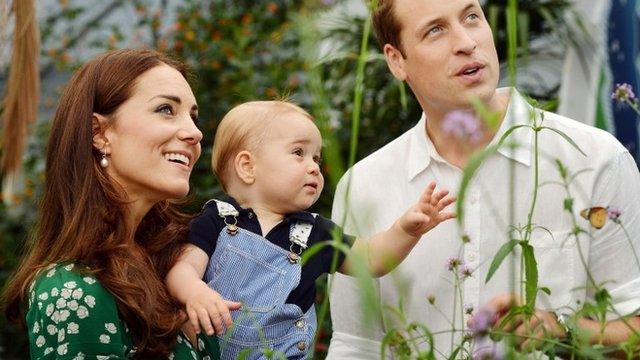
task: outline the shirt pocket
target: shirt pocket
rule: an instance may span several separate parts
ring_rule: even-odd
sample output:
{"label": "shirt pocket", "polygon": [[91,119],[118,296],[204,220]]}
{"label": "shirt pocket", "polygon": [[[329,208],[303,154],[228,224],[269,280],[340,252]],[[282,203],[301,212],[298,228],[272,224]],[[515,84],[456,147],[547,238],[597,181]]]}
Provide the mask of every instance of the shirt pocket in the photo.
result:
{"label": "shirt pocket", "polygon": [[552,310],[557,310],[572,305],[573,291],[577,290],[578,285],[575,280],[575,270],[577,258],[576,251],[575,240],[570,231],[549,231],[536,231],[531,235],[530,244],[533,247],[538,269],[538,288],[548,288],[550,291],[550,296],[543,292],[538,292],[538,302],[537,307]]}
{"label": "shirt pocket", "polygon": [[248,311],[260,313],[264,313],[274,309],[274,308],[285,301],[284,289],[286,272],[274,266],[261,257],[262,251],[269,251],[264,249],[254,252],[250,252],[227,243],[215,267],[215,272],[209,285],[225,299],[243,303],[243,308],[238,312]]}

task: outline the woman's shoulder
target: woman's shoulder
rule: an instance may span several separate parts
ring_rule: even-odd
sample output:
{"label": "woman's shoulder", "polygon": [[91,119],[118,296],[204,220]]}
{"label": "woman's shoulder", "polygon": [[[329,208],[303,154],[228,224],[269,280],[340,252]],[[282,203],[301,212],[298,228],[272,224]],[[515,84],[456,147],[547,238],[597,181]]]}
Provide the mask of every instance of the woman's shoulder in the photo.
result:
{"label": "woman's shoulder", "polygon": [[131,340],[124,325],[119,316],[115,299],[86,268],[77,264],[67,263],[65,264],[55,264],[43,269],[33,282],[26,317],[31,352],[33,357],[38,358],[57,355],[82,354],[86,356],[94,356],[105,354],[123,356],[131,350]]}

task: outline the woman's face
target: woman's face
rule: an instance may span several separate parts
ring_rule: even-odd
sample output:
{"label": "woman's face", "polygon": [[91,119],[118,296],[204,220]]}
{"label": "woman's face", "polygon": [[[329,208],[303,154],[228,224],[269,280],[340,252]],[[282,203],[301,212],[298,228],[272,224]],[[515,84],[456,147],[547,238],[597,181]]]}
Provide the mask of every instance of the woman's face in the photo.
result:
{"label": "woman's face", "polygon": [[165,64],[152,68],[138,77],[132,91],[132,96],[117,109],[111,124],[104,131],[109,164],[106,169],[111,177],[124,187],[130,201],[152,202],[183,197],[189,192],[189,177],[192,169],[201,152],[200,143],[202,134],[195,124],[198,115],[196,101],[189,85],[180,72]]}

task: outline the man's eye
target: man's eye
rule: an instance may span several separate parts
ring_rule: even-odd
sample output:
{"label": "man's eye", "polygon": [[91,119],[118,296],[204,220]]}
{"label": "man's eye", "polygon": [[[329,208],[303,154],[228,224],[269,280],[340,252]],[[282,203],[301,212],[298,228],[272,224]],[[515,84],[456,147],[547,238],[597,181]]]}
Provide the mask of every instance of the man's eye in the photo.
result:
{"label": "man's eye", "polygon": [[425,35],[434,35],[442,31],[442,27],[441,26],[437,26],[428,30],[427,34]]}
{"label": "man's eye", "polygon": [[173,115],[173,108],[168,104],[162,104],[164,105],[160,105],[156,110],[156,112],[161,113],[168,115]]}
{"label": "man's eye", "polygon": [[472,21],[478,20],[480,18],[477,14],[473,13],[472,13],[468,15],[467,18],[468,19]]}

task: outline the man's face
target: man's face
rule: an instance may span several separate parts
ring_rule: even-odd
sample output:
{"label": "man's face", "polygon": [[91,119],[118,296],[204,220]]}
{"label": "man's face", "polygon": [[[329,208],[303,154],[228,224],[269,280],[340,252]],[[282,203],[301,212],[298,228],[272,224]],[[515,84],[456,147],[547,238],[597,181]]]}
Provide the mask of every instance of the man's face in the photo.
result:
{"label": "man's face", "polygon": [[[477,98],[489,103],[493,98],[499,77],[499,64],[491,29],[477,0],[395,0],[394,13],[402,29],[400,35],[401,42],[406,58],[402,58],[398,51],[387,45],[385,52],[391,68],[397,78],[407,81],[423,107],[443,113],[456,109],[470,106],[470,99]],[[390,54],[396,53],[395,57]]]}

